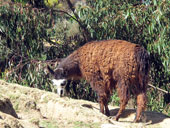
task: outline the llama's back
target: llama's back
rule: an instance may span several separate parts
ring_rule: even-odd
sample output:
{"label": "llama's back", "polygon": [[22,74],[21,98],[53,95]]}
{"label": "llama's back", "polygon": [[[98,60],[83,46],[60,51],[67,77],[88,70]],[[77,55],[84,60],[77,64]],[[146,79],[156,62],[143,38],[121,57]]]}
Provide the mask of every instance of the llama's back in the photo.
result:
{"label": "llama's back", "polygon": [[[113,75],[113,76],[115,80],[120,79],[125,79],[134,78],[130,81],[135,82],[132,80],[135,80],[139,73],[138,68],[142,66],[146,63],[148,56],[147,58],[147,53],[143,48],[136,44],[131,43],[126,41],[118,40],[106,40],[108,41],[91,42],[86,44],[79,49],[78,50],[81,68],[82,72],[85,77],[89,77],[92,75],[98,75],[94,73],[101,72],[102,77],[105,77],[105,75]],[[141,67],[144,68],[146,67]]]}

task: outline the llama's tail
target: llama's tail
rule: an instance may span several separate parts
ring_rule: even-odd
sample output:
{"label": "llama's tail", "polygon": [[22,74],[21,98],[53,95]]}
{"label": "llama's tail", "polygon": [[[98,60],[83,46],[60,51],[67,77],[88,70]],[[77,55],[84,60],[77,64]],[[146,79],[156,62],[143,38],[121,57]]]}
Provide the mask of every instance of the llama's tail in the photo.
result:
{"label": "llama's tail", "polygon": [[149,79],[150,63],[150,57],[148,53],[145,49],[140,47],[141,48],[138,48],[136,53],[138,54],[136,54],[138,65],[139,63],[138,67],[139,66],[138,68],[139,78],[140,89],[144,91],[146,91],[146,87],[148,84]]}

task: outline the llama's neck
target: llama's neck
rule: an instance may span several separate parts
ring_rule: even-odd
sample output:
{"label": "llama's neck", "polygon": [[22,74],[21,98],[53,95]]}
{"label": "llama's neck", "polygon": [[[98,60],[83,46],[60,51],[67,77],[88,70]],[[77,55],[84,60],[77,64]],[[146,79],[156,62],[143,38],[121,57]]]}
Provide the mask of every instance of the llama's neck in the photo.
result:
{"label": "llama's neck", "polygon": [[59,64],[58,68],[63,68],[67,75],[67,79],[80,79],[81,77],[81,72],[79,66],[79,60],[78,62],[79,58],[77,57],[79,57],[77,52],[73,52],[72,54],[67,57]]}

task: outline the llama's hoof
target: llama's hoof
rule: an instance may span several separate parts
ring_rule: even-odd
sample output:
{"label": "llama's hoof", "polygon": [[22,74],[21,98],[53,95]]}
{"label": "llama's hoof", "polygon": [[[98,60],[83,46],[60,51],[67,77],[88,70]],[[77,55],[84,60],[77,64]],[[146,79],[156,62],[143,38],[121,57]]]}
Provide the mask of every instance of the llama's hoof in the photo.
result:
{"label": "llama's hoof", "polygon": [[106,112],[105,115],[108,117],[110,117],[110,112]]}
{"label": "llama's hoof", "polygon": [[135,118],[133,121],[133,123],[138,123],[140,121]]}
{"label": "llama's hoof", "polygon": [[112,116],[111,119],[115,121],[118,121],[120,119],[118,117],[114,116]]}

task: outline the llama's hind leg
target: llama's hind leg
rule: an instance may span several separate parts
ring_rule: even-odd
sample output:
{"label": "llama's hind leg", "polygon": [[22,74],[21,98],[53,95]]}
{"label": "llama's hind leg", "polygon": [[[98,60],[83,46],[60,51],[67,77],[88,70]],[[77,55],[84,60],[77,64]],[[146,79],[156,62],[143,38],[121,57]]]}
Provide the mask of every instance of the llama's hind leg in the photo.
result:
{"label": "llama's hind leg", "polygon": [[146,105],[146,101],[147,97],[146,99],[146,93],[144,92],[140,93],[137,95],[137,105],[136,116],[133,122],[139,122],[139,121],[141,117],[142,111],[145,110]]}
{"label": "llama's hind leg", "polygon": [[126,106],[128,102],[130,95],[128,91],[128,89],[125,85],[124,87],[120,88],[117,89],[118,95],[120,99],[120,108],[118,112],[114,118],[117,122],[118,121],[120,117],[120,116],[125,109]]}

